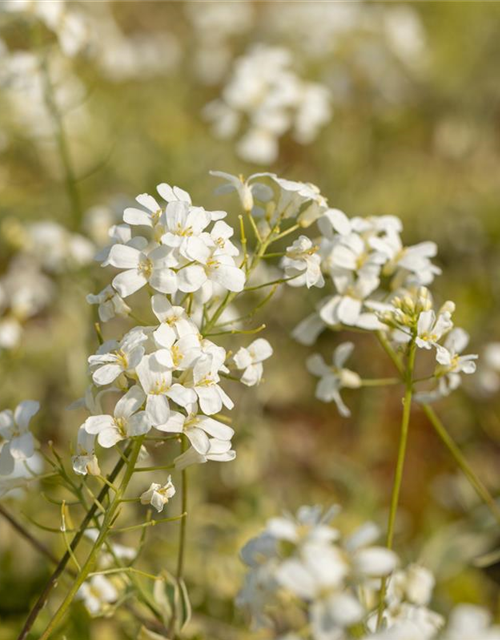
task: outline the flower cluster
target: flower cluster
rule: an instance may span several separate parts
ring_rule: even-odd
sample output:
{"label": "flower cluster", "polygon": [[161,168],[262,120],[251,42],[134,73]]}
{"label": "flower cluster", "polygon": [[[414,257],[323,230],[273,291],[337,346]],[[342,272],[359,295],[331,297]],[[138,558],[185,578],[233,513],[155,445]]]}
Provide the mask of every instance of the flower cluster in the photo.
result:
{"label": "flower cluster", "polygon": [[[103,266],[113,266],[116,272],[111,282],[99,294],[86,297],[89,303],[97,305],[100,320],[105,323],[119,314],[136,320],[137,316],[153,318],[133,327],[117,339],[105,340],[88,360],[92,383],[83,402],[90,414],[80,428],[73,468],[79,474],[99,474],[99,466],[96,454],[96,442],[106,450],[133,437],[144,436],[153,428],[158,437],[186,439],[190,446],[174,460],[177,469],[209,460],[228,461],[236,456],[230,444],[234,431],[220,414],[223,409],[232,410],[233,402],[224,389],[223,378],[236,370],[243,385],[252,386],[258,384],[263,376],[263,361],[272,356],[272,348],[265,339],[259,338],[246,347],[242,346],[231,359],[225,349],[207,336],[208,327],[224,316],[230,296],[235,296],[243,290],[250,269],[238,260],[239,249],[232,241],[234,231],[223,219],[227,214],[223,211],[210,211],[192,204],[189,193],[163,183],[156,187],[162,202],[147,194],[138,195],[137,206],[125,208],[122,223],[112,226],[109,233],[112,243],[100,251],[97,258]],[[164,486],[154,482],[140,499],[151,504],[159,511],[175,491],[170,481]],[[104,410],[104,397],[118,397],[111,411]],[[259,189],[248,186],[249,194],[265,192],[265,185]],[[150,296],[141,296],[146,290]]]}
{"label": "flower cluster", "polygon": [[23,224],[13,219],[5,219],[2,225],[3,238],[15,251],[7,266],[6,272],[0,278],[0,349],[13,349],[20,346],[24,324],[48,306],[54,297],[56,287],[55,276],[76,270],[91,262],[94,251],[94,245],[81,234],[73,233],[55,222],[45,221]]}
{"label": "flower cluster", "polygon": [[[348,218],[341,210],[323,208],[317,222],[321,235],[314,242],[303,236],[288,248],[282,262],[285,274],[291,278],[289,284],[322,287],[327,283],[333,288],[333,292],[318,303],[316,312],[301,322],[294,332],[294,337],[303,344],[312,345],[325,327],[335,330],[344,328],[368,331],[380,331],[400,350],[414,340],[419,350],[435,350],[436,364],[433,374],[429,378],[435,383],[431,389],[420,392],[418,396],[422,402],[429,402],[450,393],[461,384],[461,373],[469,374],[474,372],[476,355],[461,355],[469,341],[468,333],[454,325],[452,319],[455,305],[449,301],[436,311],[428,287],[441,270],[431,262],[437,251],[436,243],[428,241],[411,246],[404,246],[401,238],[402,224],[398,217],[390,216]],[[310,372],[322,378],[316,396],[327,402],[335,400],[342,415],[349,415],[337,392],[342,386],[354,388],[361,386],[361,379],[342,367],[346,357],[342,344],[335,354],[333,367],[328,367],[316,355],[309,363]]]}
{"label": "flower cluster", "polygon": [[[429,608],[435,583],[434,575],[422,565],[412,564],[405,569],[398,569],[398,559],[394,553],[383,547],[373,546],[379,535],[378,527],[368,521],[347,538],[330,523],[339,512],[337,506],[324,513],[320,507],[302,506],[295,516],[287,515],[270,519],[264,531],[245,545],[241,552],[242,560],[248,568],[244,585],[236,601],[251,617],[255,628],[268,628],[278,640],[350,640],[356,638],[371,640],[497,640],[500,636],[500,627],[491,626],[491,617],[484,610],[468,605],[460,605],[452,612],[445,630],[445,618]],[[381,578],[389,579],[383,616],[378,615]]]}
{"label": "flower cluster", "polygon": [[245,160],[262,164],[271,164],[278,156],[278,139],[290,130],[297,143],[308,144],[315,139],[320,128],[331,120],[330,93],[326,87],[318,83],[303,81],[292,69],[292,58],[289,50],[263,45],[254,46],[246,55],[235,60],[233,72],[220,98],[206,105],[204,112],[206,119],[212,122],[215,136],[223,138],[234,138],[244,126],[244,132],[236,147],[238,155]]}
{"label": "flower cluster", "polygon": [[[108,448],[127,438],[145,434],[152,428],[165,433],[185,434],[197,454],[202,457],[216,455],[220,461],[234,458],[230,443],[234,430],[212,417],[224,407],[232,409],[233,403],[220,385],[220,375],[228,372],[225,349],[200,335],[200,328],[180,303],[187,300],[194,309],[194,297],[206,302],[214,296],[214,288],[241,292],[246,276],[236,265],[234,257],[239,252],[230,241],[233,231],[223,220],[225,212],[210,212],[192,205],[187,192],[161,184],[157,189],[166,201],[162,206],[151,196],[144,194],[136,199],[143,208],[128,207],[124,213],[124,223],[111,229],[111,235],[114,243],[103,252],[103,265],[111,265],[120,270],[113,280],[113,285],[88,301],[98,303],[101,320],[111,319],[116,311],[126,312],[128,307],[123,300],[148,285],[152,294],[150,305],[157,322],[153,326],[135,326],[119,340],[105,341],[89,360],[93,383],[99,389],[110,386],[127,391],[117,402],[112,414],[98,413],[89,417],[81,428],[88,434],[96,437],[101,446]],[[177,462],[192,458],[192,452],[188,451]],[[140,230],[141,235],[132,234],[135,229]]]}
{"label": "flower cluster", "polygon": [[388,576],[396,567],[397,558],[392,551],[373,545],[380,533],[375,525],[368,523],[346,538],[330,522],[339,511],[336,507],[324,513],[320,507],[301,507],[295,517],[287,515],[269,520],[263,533],[246,544],[240,555],[249,569],[244,586],[238,597],[238,604],[251,614],[254,624],[258,627],[264,626],[276,630],[299,633],[306,628],[311,630],[304,637],[320,640],[328,638],[344,638],[349,629],[363,622],[367,615],[361,593],[374,579]]}

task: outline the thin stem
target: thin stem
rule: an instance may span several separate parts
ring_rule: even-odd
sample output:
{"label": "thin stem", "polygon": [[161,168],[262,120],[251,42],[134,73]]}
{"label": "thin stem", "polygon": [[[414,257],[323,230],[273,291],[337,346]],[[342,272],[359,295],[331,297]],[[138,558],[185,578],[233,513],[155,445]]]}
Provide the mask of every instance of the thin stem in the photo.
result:
{"label": "thin stem", "polygon": [[405,374],[404,373],[404,366],[397,354],[392,347],[389,342],[385,334],[381,331],[377,331],[377,336],[378,340],[382,347],[393,363],[401,375]]}
{"label": "thin stem", "polygon": [[378,379],[364,379],[360,382],[362,387],[376,387],[396,385],[401,384],[401,378],[380,378]]}
{"label": "thin stem", "polygon": [[[181,488],[182,496],[181,507],[183,514],[179,534],[179,539],[177,563],[176,576],[177,583],[181,582],[183,578],[186,542],[187,524],[188,494],[188,484],[187,471],[184,467],[181,474]],[[176,621],[176,610],[173,609],[172,615],[169,627],[169,636],[174,636]],[[184,438],[181,444],[181,451],[184,452],[187,447],[186,439]]]}
{"label": "thin stem", "polygon": [[75,173],[73,166],[67,137],[64,125],[63,118],[56,100],[50,76],[48,57],[44,54],[42,58],[41,67],[42,77],[44,85],[44,98],[46,107],[54,123],[55,129],[55,137],[64,172],[66,189],[68,197],[77,225],[81,222],[83,214]]}
{"label": "thin stem", "polygon": [[226,330],[218,332],[210,333],[205,334],[205,337],[211,337],[228,335],[243,334],[249,335],[258,333],[262,331],[267,327],[264,323],[258,327],[251,329],[246,330],[234,329]]}
{"label": "thin stem", "polygon": [[131,573],[142,576],[155,581],[158,580],[158,576],[154,575],[132,567],[120,567],[99,571],[88,573],[88,577],[91,577],[99,575],[111,575],[123,573]]}
{"label": "thin stem", "polygon": [[[119,486],[118,491],[109,508],[104,519],[99,535],[78,576],[69,590],[61,605],[38,640],[47,640],[64,617],[69,607],[81,586],[91,571],[96,562],[98,554],[107,537],[109,530],[117,515],[117,511],[120,506],[120,501],[124,494],[132,477],[142,444],[143,437],[139,437],[135,441],[132,446],[130,457],[123,477]],[[107,484],[103,489],[109,490]]]}
{"label": "thin stem", "polygon": [[258,290],[264,288],[268,286],[285,283],[289,281],[293,280],[302,275],[300,272],[299,274],[287,278],[283,278],[272,281],[262,284],[249,287],[245,287],[244,291],[246,292]]}
{"label": "thin stem", "polygon": [[[481,499],[489,508],[496,520],[500,523],[500,507],[486,487],[475,473],[458,446],[448,432],[432,407],[428,404],[422,404],[423,410],[433,426],[437,434],[452,456],[459,467],[471,484]],[[397,369],[401,372],[401,362],[397,355],[385,336],[382,332],[377,332],[378,339],[384,349],[395,365]]]}
{"label": "thin stem", "polygon": [[[397,460],[390,507],[386,545],[388,549],[392,549],[393,545],[395,524],[402,482],[407,448],[412,399],[413,393],[413,375],[416,353],[416,345],[414,337],[409,346],[409,351],[407,364],[405,374],[405,393],[403,401],[403,409]],[[385,596],[387,587],[387,578],[384,578],[381,585],[378,615],[377,627],[380,628],[383,616]]]}
{"label": "thin stem", "polygon": [[433,409],[430,405],[425,404],[423,407],[424,412],[433,426],[437,434],[452,456],[457,464],[481,499],[489,508],[496,521],[500,524],[500,508],[497,502],[483,483],[474,472],[459,447],[454,441]]}
{"label": "thin stem", "polygon": [[36,549],[43,555],[47,557],[53,564],[58,564],[58,559],[46,546],[36,538],[0,504],[0,515],[4,517],[18,533],[19,533]]}
{"label": "thin stem", "polygon": [[113,528],[110,531],[110,533],[121,533],[133,531],[146,529],[163,523],[173,522],[178,520],[185,519],[187,514],[185,512],[177,516],[170,517],[154,520],[150,520],[141,524],[131,526],[117,529]]}
{"label": "thin stem", "polygon": [[[188,496],[188,483],[187,470],[183,468],[181,475],[181,481],[182,499],[181,503],[182,515],[185,517],[182,517],[179,535],[179,545],[177,567],[176,576],[178,581],[182,579],[184,570],[185,548],[186,544],[187,522]],[[184,451],[187,445],[183,444],[182,449]]]}
{"label": "thin stem", "polygon": [[176,467],[173,463],[169,465],[161,466],[155,466],[139,467],[135,468],[134,473],[143,472],[149,472],[163,470],[170,470]]}
{"label": "thin stem", "polygon": [[[21,632],[18,637],[18,640],[25,640],[38,616],[45,605],[52,590],[56,585],[59,578],[65,569],[71,557],[70,553],[67,551],[57,565],[53,573],[50,577],[46,585],[30,612]],[[84,535],[98,508],[95,502],[87,512],[80,526],[71,543],[71,550],[74,552]],[[124,461],[120,458],[108,477],[109,481],[114,481],[124,466]],[[109,487],[104,486],[98,496],[99,504],[105,498],[109,491]]]}
{"label": "thin stem", "polygon": [[273,243],[282,238],[292,233],[300,228],[300,224],[295,224],[273,238],[272,243]]}

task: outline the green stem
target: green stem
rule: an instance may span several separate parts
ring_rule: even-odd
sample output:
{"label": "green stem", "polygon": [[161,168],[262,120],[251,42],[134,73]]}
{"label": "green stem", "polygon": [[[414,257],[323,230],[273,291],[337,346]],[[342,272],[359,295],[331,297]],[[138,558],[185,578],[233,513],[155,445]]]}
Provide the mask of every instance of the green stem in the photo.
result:
{"label": "green stem", "polygon": [[396,385],[401,384],[401,378],[380,378],[378,379],[364,379],[360,382],[362,387],[376,387]]}
{"label": "green stem", "polygon": [[[176,576],[177,583],[179,584],[183,578],[184,570],[185,553],[186,545],[187,521],[188,497],[188,486],[187,469],[183,469],[181,473],[181,488],[182,496],[181,507],[184,518],[182,516],[179,534],[179,539],[177,563]],[[174,637],[175,633],[176,617],[176,611],[174,607],[172,611],[172,616],[169,627],[169,636]],[[182,453],[186,450],[187,447],[186,438],[183,438],[181,445]]]}
{"label": "green stem", "polygon": [[[17,640],[25,640],[39,614],[45,605],[52,590],[56,585],[59,578],[65,569],[71,557],[70,553],[67,551],[59,562],[41,594],[32,608]],[[98,507],[95,502],[87,512],[80,526],[71,543],[71,550],[74,552],[82,539],[84,534],[95,515]],[[111,481],[114,481],[122,469],[125,463],[121,457],[107,478]],[[99,503],[105,498],[110,489],[105,485],[99,494],[97,499]],[[129,453],[127,448],[126,453]]]}
{"label": "green stem", "polygon": [[46,106],[54,123],[55,129],[55,137],[64,172],[65,184],[68,197],[75,219],[77,228],[82,220],[83,213],[78,189],[70,153],[68,141],[62,116],[54,94],[53,86],[51,81],[47,55],[45,53],[42,58],[41,67],[42,77],[44,85],[44,98]]}
{"label": "green stem", "polygon": [[477,476],[469,464],[458,446],[454,441],[433,409],[430,405],[425,404],[423,407],[424,412],[433,426],[437,434],[448,450],[454,459],[456,463],[468,480],[480,498],[489,508],[496,521],[500,524],[500,507],[481,480]]}
{"label": "green stem", "polygon": [[[464,474],[480,498],[490,510],[496,521],[500,523],[500,507],[486,487],[478,477],[469,464],[459,447],[454,441],[433,409],[429,404],[422,404],[423,410],[439,437],[454,459],[458,466]],[[378,332],[377,336],[380,343],[397,368],[400,373],[402,372],[402,365],[400,360],[388,341],[386,337],[382,332]]]}
{"label": "green stem", "polygon": [[[386,545],[389,550],[393,548],[395,524],[402,482],[407,448],[413,390],[413,375],[416,353],[416,344],[413,338],[409,346],[409,351],[407,364],[405,372],[405,393],[403,401],[403,409],[401,425],[399,446],[390,507]],[[383,616],[385,596],[387,587],[387,578],[384,578],[381,584],[377,627],[380,628]]]}
{"label": "green stem", "polygon": [[[131,454],[117,492],[107,511],[98,537],[82,568],[59,608],[38,640],[47,640],[64,617],[79,589],[91,571],[96,562],[100,550],[106,539],[110,529],[119,509],[121,500],[133,475],[135,465],[139,455],[142,444],[143,437],[139,437],[135,441],[132,446]],[[107,484],[104,488],[108,489]]]}

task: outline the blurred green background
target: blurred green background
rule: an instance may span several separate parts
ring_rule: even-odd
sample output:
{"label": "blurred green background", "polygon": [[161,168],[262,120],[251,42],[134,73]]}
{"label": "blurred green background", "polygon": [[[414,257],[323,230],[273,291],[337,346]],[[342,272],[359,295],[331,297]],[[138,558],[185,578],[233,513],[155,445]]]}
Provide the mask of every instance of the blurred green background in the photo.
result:
{"label": "blurred green background", "polygon": [[[500,5],[493,3],[357,3],[352,10],[345,3],[285,2],[131,2],[68,3],[68,11],[79,11],[89,31],[89,43],[72,57],[61,52],[56,34],[30,11],[14,11],[1,1],[0,26],[0,285],[19,268],[19,256],[34,256],[29,225],[50,219],[102,246],[104,232],[137,193],[153,192],[159,182],[179,185],[207,208],[226,208],[234,221],[238,212],[237,200],[214,197],[210,168],[245,175],[262,170],[317,185],[332,205],[351,215],[394,214],[404,219],[406,244],[432,239],[439,244],[438,262],[444,273],[435,283],[436,299],[457,302],[456,320],[472,334],[472,352],[481,353],[487,343],[500,339],[500,37]],[[242,639],[250,636],[244,620],[232,603],[243,574],[238,549],[273,514],[305,504],[341,502],[346,531],[369,517],[384,526],[396,449],[401,401],[398,389],[346,392],[353,418],[341,419],[334,408],[314,401],[314,381],[304,369],[310,350],[294,343],[289,334],[318,297],[313,291],[299,296],[288,290],[270,305],[265,320],[275,355],[266,366],[265,381],[259,389],[234,390],[237,460],[227,465],[208,464],[193,470],[187,577],[195,613],[188,635],[197,638]],[[27,398],[38,399],[43,407],[34,424],[40,442],[53,441],[61,453],[68,453],[84,414],[65,410],[87,386],[86,358],[96,347],[94,310],[85,302],[85,294],[100,291],[109,278],[91,261],[81,265],[71,242],[64,258],[55,266],[35,255],[51,293],[49,301],[27,318],[18,310],[23,336],[13,348],[0,348],[0,410]],[[457,599],[498,607],[497,574],[472,567],[474,558],[496,547],[499,536],[418,410],[413,418],[396,548],[406,562],[421,559],[442,576],[436,595],[437,609],[446,610]],[[246,164],[236,155],[234,141],[215,139],[201,113],[205,104],[219,96],[234,60],[257,42],[290,48],[298,75],[327,85],[332,93],[333,116],[314,142],[303,147],[286,135],[280,139],[279,159],[269,167]],[[499,491],[500,418],[498,396],[473,383],[438,405],[437,410],[491,490]],[[0,519],[0,640],[14,639],[31,602],[52,568]],[[69,200],[54,121],[28,65],[19,62],[19,53],[47,51],[77,190]],[[137,626],[125,613],[91,623],[80,602],[61,636],[73,640],[136,638]],[[174,526],[152,531],[143,564],[155,571],[174,568],[177,530]],[[6,507],[48,524],[58,517],[57,508],[42,498],[43,487],[1,498]],[[355,336],[357,347],[351,367],[372,376],[392,375],[390,365],[373,339]],[[65,548],[58,536],[34,530],[58,556]],[[318,349],[326,355],[345,336],[324,335]],[[218,47],[227,58],[219,78],[202,72],[215,66]],[[4,320],[13,311],[0,305]]]}

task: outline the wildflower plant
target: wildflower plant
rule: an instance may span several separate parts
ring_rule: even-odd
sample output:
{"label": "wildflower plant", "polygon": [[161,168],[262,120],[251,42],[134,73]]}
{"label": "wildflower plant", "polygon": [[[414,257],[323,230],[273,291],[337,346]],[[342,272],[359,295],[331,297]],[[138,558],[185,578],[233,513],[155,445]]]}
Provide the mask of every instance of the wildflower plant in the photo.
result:
{"label": "wildflower plant", "polygon": [[[63,571],[70,577],[67,592],[40,638],[48,638],[55,632],[75,597],[82,599],[93,616],[118,605],[133,592],[169,635],[177,635],[187,619],[190,606],[183,578],[188,503],[187,478],[190,466],[210,461],[229,462],[237,456],[232,444],[235,430],[227,413],[235,406],[226,388],[237,380],[246,386],[258,385],[263,376],[264,363],[274,352],[267,339],[246,337],[264,330],[264,324],[253,328],[254,318],[282,283],[303,277],[303,269],[278,279],[251,284],[260,261],[273,254],[268,250],[276,242],[298,230],[300,216],[312,209],[314,219],[327,204],[309,186],[282,181],[271,174],[259,174],[246,180],[220,173],[230,191],[236,190],[243,213],[239,217],[239,240],[235,239],[235,230],[225,221],[226,211],[210,211],[193,203],[187,191],[163,183],[157,187],[158,197],[143,194],[137,197],[137,206],[125,208],[123,222],[110,229],[111,245],[96,256],[102,266],[111,271],[110,282],[100,294],[89,294],[87,301],[96,306],[98,347],[88,359],[90,387],[76,406],[89,412],[78,431],[69,470],[67,459],[53,448],[40,447],[53,473],[73,497],[62,499],[60,532],[68,549],[29,615],[20,637],[25,639]],[[176,574],[148,574],[136,568],[148,528],[159,523],[179,521],[179,539]],[[25,412],[36,404],[27,402],[12,415],[4,411],[5,432],[8,437],[1,451],[6,471],[10,457],[31,455],[34,451]],[[161,613],[139,582],[139,576],[159,584],[167,584],[169,614]],[[141,536],[132,558],[123,558],[116,549],[115,536],[132,530]],[[140,522],[121,526],[134,505]],[[241,337],[240,347],[229,351],[221,342]],[[80,526],[73,526],[76,509],[86,509]],[[79,542],[91,540],[91,550],[82,555]],[[243,315],[238,311],[240,295],[248,299]],[[169,514],[154,520],[151,509]],[[156,450],[162,451],[162,459],[156,463]],[[176,504],[177,515],[171,515],[171,503]],[[70,564],[77,569],[68,574]],[[138,478],[150,478],[142,484]]]}
{"label": "wildflower plant", "polygon": [[[427,607],[431,596],[396,595],[406,580],[409,594],[434,581],[423,569],[409,569],[407,574],[393,573],[399,561],[392,555],[396,519],[403,476],[412,408],[419,404],[445,446],[499,524],[500,509],[488,490],[475,473],[433,409],[430,403],[448,396],[461,385],[462,377],[475,373],[477,355],[466,353],[469,337],[467,332],[453,323],[455,304],[450,300],[437,307],[428,288],[441,270],[432,261],[437,253],[437,244],[429,241],[406,247],[401,240],[402,222],[394,216],[348,218],[341,210],[326,208],[314,212],[311,221],[316,221],[320,234],[314,241],[303,235],[287,248],[280,263],[289,286],[326,289],[329,293],[317,303],[315,311],[301,322],[293,332],[295,339],[311,347],[324,330],[373,334],[395,369],[395,378],[367,379],[345,366],[355,347],[353,342],[340,343],[327,360],[316,352],[307,359],[308,371],[319,378],[315,396],[323,402],[334,402],[340,414],[348,418],[351,414],[341,395],[343,388],[402,386],[404,390],[400,437],[384,549],[368,552],[365,573],[354,570],[349,552],[352,542],[342,543],[338,530],[329,526],[330,513],[322,517],[320,509],[303,507],[296,516],[270,520],[263,534],[243,548],[242,559],[250,569],[238,602],[249,611],[255,624],[273,629],[273,637],[290,640],[297,638],[320,640],[374,637],[380,640],[400,640],[462,637],[459,625],[477,630],[477,638],[498,638],[498,628],[490,628],[486,613],[462,607],[455,612],[444,635],[438,635],[445,622]],[[360,539],[372,543],[379,533],[368,523],[359,534]],[[318,191],[315,202],[323,202]]]}

